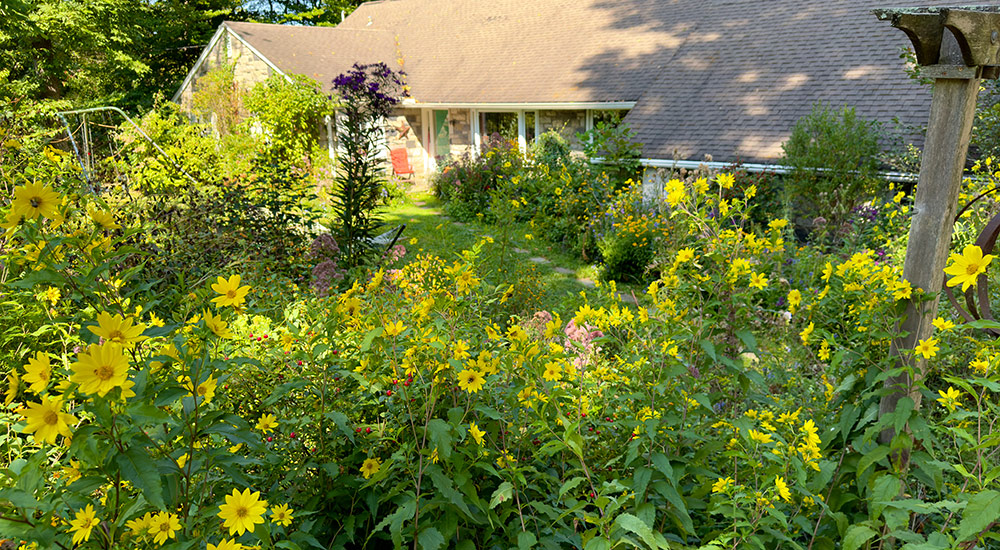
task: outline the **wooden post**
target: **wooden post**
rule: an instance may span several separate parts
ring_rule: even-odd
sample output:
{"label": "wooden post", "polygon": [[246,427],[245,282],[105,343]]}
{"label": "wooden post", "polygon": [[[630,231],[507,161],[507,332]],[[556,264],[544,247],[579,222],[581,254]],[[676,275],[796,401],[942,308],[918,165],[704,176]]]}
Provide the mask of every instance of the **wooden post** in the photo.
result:
{"label": "wooden post", "polygon": [[[961,182],[975,111],[980,78],[963,80],[939,79],[935,81],[930,119],[921,165],[903,272],[903,278],[925,293],[938,293],[942,288]],[[936,315],[940,296],[936,294],[935,299],[921,303],[919,295],[907,303],[905,317],[898,329],[909,334],[893,341],[891,353],[907,365],[916,367],[914,371],[919,377],[925,373],[926,360],[922,359],[914,365],[913,350],[920,340],[929,338],[934,330],[931,322]],[[911,390],[913,380],[905,373],[889,378],[884,385],[894,391],[881,399],[879,416],[895,411],[897,402],[908,394],[919,408],[921,393]],[[888,442],[893,436],[892,430],[882,433],[883,442]]]}
{"label": "wooden post", "polygon": [[[905,315],[897,327],[907,335],[892,341],[891,353],[901,364],[911,367],[914,378],[907,372],[888,378],[883,385],[891,391],[881,398],[879,416],[893,413],[902,397],[913,399],[915,409],[920,407],[921,393],[914,390],[914,383],[926,374],[926,359],[917,359],[913,351],[919,341],[931,337],[933,330],[932,320],[936,316],[953,229],[958,199],[975,113],[981,70],[964,65],[961,49],[950,32],[945,32],[938,65],[933,67],[935,77],[932,103],[921,165],[903,271],[903,276],[914,288],[935,296],[932,300],[922,301],[926,296],[915,295],[907,304]],[[889,443],[894,437],[894,430],[890,428],[880,433],[880,442]],[[909,453],[903,453],[904,461]]]}

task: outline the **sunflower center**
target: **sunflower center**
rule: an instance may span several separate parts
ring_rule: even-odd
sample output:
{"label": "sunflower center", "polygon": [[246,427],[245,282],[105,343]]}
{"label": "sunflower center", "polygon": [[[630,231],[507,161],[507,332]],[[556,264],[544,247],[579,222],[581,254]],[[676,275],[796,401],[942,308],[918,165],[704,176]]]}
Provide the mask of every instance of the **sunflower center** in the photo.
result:
{"label": "sunflower center", "polygon": [[242,518],[240,519],[247,517],[249,513],[248,509],[244,506],[241,506],[236,509],[235,514],[237,518]]}
{"label": "sunflower center", "polygon": [[235,289],[229,289],[226,293],[226,297],[231,299],[236,298],[237,294]]}
{"label": "sunflower center", "polygon": [[125,335],[119,330],[113,330],[109,335],[109,340],[116,341],[125,341]]}
{"label": "sunflower center", "polygon": [[979,266],[975,263],[969,263],[966,267],[966,271],[967,275],[972,275],[976,274],[979,270]]}
{"label": "sunflower center", "polygon": [[57,413],[53,411],[47,411],[43,419],[43,420],[46,425],[54,425],[58,424],[59,418]]}
{"label": "sunflower center", "polygon": [[37,208],[41,205],[42,201],[40,197],[32,197],[29,202],[33,208]]}
{"label": "sunflower center", "polygon": [[170,531],[170,527],[169,523],[165,522],[164,522],[160,524],[159,530],[162,532],[166,532]]}
{"label": "sunflower center", "polygon": [[207,394],[207,389],[204,385],[200,385],[197,389],[198,394],[203,396]]}
{"label": "sunflower center", "polygon": [[110,379],[114,376],[114,370],[112,366],[108,365],[102,365],[96,369],[95,373],[96,377],[103,381],[106,381]]}

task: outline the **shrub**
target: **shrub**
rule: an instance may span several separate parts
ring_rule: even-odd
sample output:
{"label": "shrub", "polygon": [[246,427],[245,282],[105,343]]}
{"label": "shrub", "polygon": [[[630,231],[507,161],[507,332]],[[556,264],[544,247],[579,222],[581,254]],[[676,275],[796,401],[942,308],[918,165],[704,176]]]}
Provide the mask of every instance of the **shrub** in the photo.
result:
{"label": "shrub", "polygon": [[448,213],[459,220],[468,221],[484,216],[489,223],[495,219],[489,211],[490,192],[510,184],[514,178],[521,176],[524,165],[524,159],[516,143],[506,140],[496,133],[483,141],[481,154],[475,155],[468,153],[449,159],[435,176],[433,182],[436,195],[447,202],[446,208]]}
{"label": "shrub", "polygon": [[853,209],[882,191],[883,185],[878,176],[880,149],[880,129],[876,122],[863,120],[856,115],[854,109],[845,107],[837,112],[817,102],[811,113],[796,123],[789,138],[783,145],[784,155],[782,162],[793,169],[786,179],[786,192],[798,225],[811,228],[817,225],[812,220],[821,218],[821,233],[836,232]]}
{"label": "shrub", "polygon": [[303,75],[281,75],[275,74],[252,88],[245,98],[246,107],[252,116],[245,124],[258,124],[274,156],[287,158],[299,163],[308,160],[324,162],[328,157],[326,150],[317,150],[324,118],[333,115],[336,104],[324,95],[316,81]]}
{"label": "shrub", "polygon": [[643,199],[640,184],[633,184],[619,191],[601,214],[593,220],[592,227],[596,235],[604,266],[602,279],[626,282],[638,282],[643,280],[647,267],[651,264],[660,239],[669,230],[665,219],[655,206],[647,205]]}
{"label": "shrub", "polygon": [[590,131],[579,134],[578,138],[583,147],[584,155],[589,159],[603,158],[601,166],[607,173],[616,190],[628,185],[628,181],[637,181],[641,179],[642,171],[640,161],[642,148],[642,144],[635,141],[635,137],[628,125],[618,120],[610,122],[599,121]]}

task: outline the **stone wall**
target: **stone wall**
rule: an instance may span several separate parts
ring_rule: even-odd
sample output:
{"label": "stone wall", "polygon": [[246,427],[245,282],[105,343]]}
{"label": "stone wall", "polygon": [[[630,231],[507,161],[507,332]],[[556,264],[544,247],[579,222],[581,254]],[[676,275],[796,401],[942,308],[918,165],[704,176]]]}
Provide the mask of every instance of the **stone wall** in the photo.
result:
{"label": "stone wall", "polygon": [[426,170],[424,159],[425,145],[421,142],[423,134],[421,110],[417,109],[399,109],[386,120],[386,130],[387,142],[390,150],[402,147],[407,149],[410,163],[417,174],[423,174]]}
{"label": "stone wall", "polygon": [[257,56],[239,40],[226,31],[208,54],[188,85],[182,92],[179,99],[182,112],[193,113],[193,94],[199,90],[199,82],[206,74],[228,62],[234,65],[234,80],[239,90],[244,93],[248,92],[256,84],[264,81],[273,73],[273,69],[263,60]]}
{"label": "stone wall", "polygon": [[577,150],[581,149],[580,143],[576,136],[577,133],[581,133],[586,131],[586,110],[542,110],[538,112],[540,129],[542,133],[552,129],[560,133],[569,143],[572,148]]}
{"label": "stone wall", "polygon": [[471,138],[471,111],[468,109],[449,109],[448,122],[450,126],[450,152],[451,156],[458,156],[470,151],[473,145]]}

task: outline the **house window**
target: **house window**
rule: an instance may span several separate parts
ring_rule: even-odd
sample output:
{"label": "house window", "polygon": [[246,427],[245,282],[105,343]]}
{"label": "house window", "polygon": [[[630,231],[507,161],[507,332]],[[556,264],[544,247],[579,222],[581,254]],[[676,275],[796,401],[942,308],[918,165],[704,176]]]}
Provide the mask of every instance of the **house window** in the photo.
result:
{"label": "house window", "polygon": [[535,111],[527,111],[524,113],[525,119],[525,142],[530,145],[536,137],[537,117]]}
{"label": "house window", "polygon": [[518,117],[516,112],[479,112],[479,126],[481,135],[484,139],[497,134],[501,137],[507,140],[516,142],[518,139]]}
{"label": "house window", "polygon": [[590,115],[591,121],[590,128],[594,128],[603,123],[606,126],[617,126],[625,117],[629,111],[627,110],[591,110]]}

